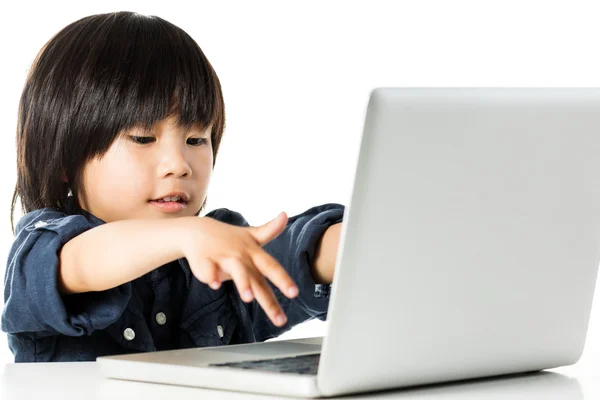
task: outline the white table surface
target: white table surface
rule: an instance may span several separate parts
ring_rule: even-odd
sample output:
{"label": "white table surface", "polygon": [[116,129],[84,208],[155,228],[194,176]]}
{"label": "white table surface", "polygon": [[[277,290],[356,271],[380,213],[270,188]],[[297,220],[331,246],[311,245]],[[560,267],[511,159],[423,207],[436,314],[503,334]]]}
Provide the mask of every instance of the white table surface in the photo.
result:
{"label": "white table surface", "polygon": [[[58,363],[6,364],[0,367],[0,400],[25,399],[48,400],[61,399],[179,399],[274,399],[270,396],[147,383],[116,380],[103,377],[94,361],[85,363]],[[593,352],[585,352],[581,360],[575,365],[537,373],[428,386],[368,394],[360,394],[344,398],[426,399],[430,400],[475,399],[495,400],[500,399],[542,399],[585,400],[600,399],[600,356]]]}

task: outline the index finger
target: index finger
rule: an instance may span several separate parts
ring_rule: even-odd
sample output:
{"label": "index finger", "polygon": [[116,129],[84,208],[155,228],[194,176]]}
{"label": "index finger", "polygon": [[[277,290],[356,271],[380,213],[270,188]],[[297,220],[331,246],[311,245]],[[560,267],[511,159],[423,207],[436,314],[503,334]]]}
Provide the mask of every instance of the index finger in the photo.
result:
{"label": "index finger", "polygon": [[258,271],[268,279],[288,298],[293,298],[297,296],[299,292],[299,290],[297,286],[280,263],[273,257],[264,250],[261,249],[253,254],[252,255],[252,259],[254,264]]}

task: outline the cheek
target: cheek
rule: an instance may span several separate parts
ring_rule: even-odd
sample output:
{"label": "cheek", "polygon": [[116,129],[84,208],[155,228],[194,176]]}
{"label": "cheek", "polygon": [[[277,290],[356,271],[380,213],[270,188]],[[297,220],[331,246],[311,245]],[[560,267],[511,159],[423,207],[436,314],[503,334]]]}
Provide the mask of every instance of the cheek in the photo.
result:
{"label": "cheek", "polygon": [[206,189],[209,185],[212,174],[212,156],[209,163],[206,158],[202,161],[193,166],[193,169],[197,175],[198,181],[202,182],[202,186]]}
{"label": "cheek", "polygon": [[144,172],[145,170],[129,156],[124,155],[119,152],[109,152],[99,161],[90,169],[90,173],[88,177],[89,192],[97,198],[102,199],[102,203],[118,203],[124,205],[130,202],[136,201],[139,196],[144,194],[145,183],[148,178]]}
{"label": "cheek", "polygon": [[203,158],[201,158],[195,170],[200,171],[200,175],[208,181],[212,175],[213,167],[213,157],[212,148],[207,148]]}
{"label": "cheek", "polygon": [[146,181],[148,180],[147,171],[138,164],[132,163],[130,159],[128,162],[124,162],[112,165],[109,172],[108,180],[106,182],[110,187],[112,192],[119,195],[122,200],[138,197],[145,194],[144,188],[147,187]]}

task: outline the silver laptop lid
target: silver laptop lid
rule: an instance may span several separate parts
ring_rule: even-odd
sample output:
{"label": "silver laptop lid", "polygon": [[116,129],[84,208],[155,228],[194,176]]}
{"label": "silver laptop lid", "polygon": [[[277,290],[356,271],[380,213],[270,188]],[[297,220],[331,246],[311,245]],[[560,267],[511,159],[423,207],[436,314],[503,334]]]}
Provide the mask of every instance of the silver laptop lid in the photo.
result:
{"label": "silver laptop lid", "polygon": [[600,245],[600,89],[405,89],[387,88],[374,90],[369,103],[351,201],[347,206],[330,307],[328,333],[324,343],[318,375],[318,389],[325,395],[548,368],[576,362],[583,349],[596,278]]}

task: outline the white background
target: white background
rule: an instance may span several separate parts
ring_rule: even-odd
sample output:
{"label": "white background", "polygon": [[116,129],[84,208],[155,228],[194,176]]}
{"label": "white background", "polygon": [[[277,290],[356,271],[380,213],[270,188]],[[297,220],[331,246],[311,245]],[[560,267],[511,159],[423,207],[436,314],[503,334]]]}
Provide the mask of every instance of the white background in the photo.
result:
{"label": "white background", "polygon": [[[241,212],[251,224],[261,224],[285,210],[291,216],[312,206],[328,202],[347,204],[368,94],[376,86],[600,86],[600,7],[593,2],[561,1],[372,1],[254,1],[134,2],[105,0],[97,4],[61,2],[23,2],[0,6],[0,55],[0,252],[2,276],[12,237],[9,221],[10,202],[16,177],[14,142],[18,102],[28,68],[42,45],[64,26],[89,14],[125,10],[159,16],[185,29],[199,44],[220,76],[226,104],[227,126],[210,188],[208,210],[225,207]],[[600,306],[594,306],[583,362],[600,355]],[[313,322],[294,329],[289,335],[322,335],[327,325]],[[0,338],[0,364],[13,361],[3,334]]]}

